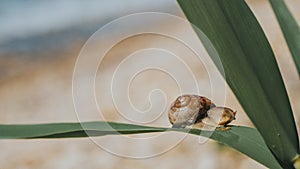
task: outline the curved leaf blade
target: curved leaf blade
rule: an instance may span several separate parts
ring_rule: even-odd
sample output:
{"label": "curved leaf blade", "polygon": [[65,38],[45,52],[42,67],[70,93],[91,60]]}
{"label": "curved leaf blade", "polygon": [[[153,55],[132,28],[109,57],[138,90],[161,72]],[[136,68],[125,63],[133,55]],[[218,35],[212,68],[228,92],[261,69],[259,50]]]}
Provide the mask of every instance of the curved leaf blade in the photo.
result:
{"label": "curved leaf blade", "polygon": [[271,0],[269,1],[275,14],[281,28],[286,41],[290,51],[293,58],[298,71],[298,75],[300,76],[300,28],[296,21],[290,12],[285,3],[283,0]]}
{"label": "curved leaf blade", "polygon": [[[259,132],[255,129],[247,127],[239,126],[233,126],[228,132],[226,131],[215,131],[211,137],[211,139],[215,140],[226,145],[235,149],[245,154],[260,163],[270,168],[278,169],[281,168],[281,167],[265,143],[262,137]],[[198,131],[194,133],[194,131],[191,131],[192,134],[197,134]]]}
{"label": "curved leaf blade", "polygon": [[270,168],[281,168],[265,143],[263,139],[257,130],[252,128],[239,126],[232,126],[230,130],[224,131],[209,131],[194,129],[190,130],[186,129],[174,129],[158,127],[141,126],[137,125],[111,122],[84,122],[82,123],[61,123],[21,125],[0,125],[0,139],[30,139],[63,138],[67,138],[111,135],[130,134],[137,134],[155,132],[177,131],[178,132],[188,132],[194,135],[200,135],[214,140],[233,148],[243,153]]}
{"label": "curved leaf blade", "polygon": [[[279,160],[282,166],[286,168],[293,168],[292,160],[299,152],[299,142],[295,123],[287,94],[274,55],[268,42],[259,24],[244,0],[177,0],[189,21],[200,29],[210,40],[219,54],[223,67],[217,64],[218,62],[212,53],[207,47],[207,49],[220,71],[224,68],[226,80],[251,120],[262,135],[267,145]],[[198,35],[200,40],[202,35]]]}
{"label": "curved leaf blade", "polygon": [[12,125],[6,125],[0,124],[0,139],[19,139],[42,138],[68,138],[69,136],[78,137],[87,137],[89,134],[97,136],[109,135],[118,134],[135,134],[135,132],[139,133],[156,132],[161,132],[166,130],[166,128],[158,128],[143,126],[119,123],[109,122],[85,122],[81,123],[60,123],[38,124],[34,124]]}

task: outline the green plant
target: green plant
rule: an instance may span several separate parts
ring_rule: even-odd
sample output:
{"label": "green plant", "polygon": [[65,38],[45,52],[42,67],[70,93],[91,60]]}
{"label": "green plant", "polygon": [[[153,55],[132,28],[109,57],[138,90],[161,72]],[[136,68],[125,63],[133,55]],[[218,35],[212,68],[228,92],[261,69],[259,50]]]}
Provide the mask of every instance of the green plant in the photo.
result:
{"label": "green plant", "polygon": [[[191,130],[141,126],[128,124],[105,122],[66,123],[15,125],[0,125],[0,139],[23,139],[46,138],[63,138],[76,137],[101,136],[113,134],[132,134],[154,132],[165,132],[169,131],[186,132],[192,134],[205,136],[227,145],[245,154],[268,167],[273,168],[299,168],[299,143],[297,131],[293,115],[283,81],[273,53],[269,44],[260,26],[251,11],[243,0],[233,0],[229,1],[221,0],[178,0],[178,2],[189,21],[203,31],[207,36],[218,52],[224,68],[226,80],[244,109],[257,129],[240,126],[232,126],[231,130],[225,131],[204,131],[196,129]],[[299,67],[299,36],[293,39],[294,34],[299,35],[299,28],[297,24],[289,13],[282,0],[272,0],[270,1],[278,19],[297,66]],[[285,28],[286,22],[293,22],[293,28]],[[217,58],[211,53],[212,61]],[[220,65],[216,66],[221,69]]]}
{"label": "green plant", "polygon": [[293,58],[298,71],[298,75],[300,75],[300,48],[300,29],[297,23],[290,12],[289,11],[283,0],[270,0],[270,3],[272,7],[277,18],[283,33]]}
{"label": "green plant", "polygon": [[[190,22],[202,30],[208,37],[218,52],[224,68],[227,83],[228,83],[248,115],[264,139],[267,145],[282,167],[287,168],[293,168],[293,160],[299,155],[299,142],[295,123],[287,94],[274,55],[268,42],[262,30],[254,16],[244,1],[238,0],[226,1],[222,0],[200,1],[190,1],[178,0],[181,6]],[[213,61],[216,58],[212,57]]]}

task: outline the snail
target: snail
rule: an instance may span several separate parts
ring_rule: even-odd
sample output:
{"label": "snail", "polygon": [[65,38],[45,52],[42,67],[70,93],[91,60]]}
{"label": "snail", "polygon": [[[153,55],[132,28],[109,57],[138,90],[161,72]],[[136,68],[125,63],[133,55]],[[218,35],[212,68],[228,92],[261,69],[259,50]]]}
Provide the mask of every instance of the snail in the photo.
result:
{"label": "snail", "polygon": [[218,126],[222,126],[226,127],[231,121],[235,120],[236,111],[226,107],[218,107],[209,99],[205,97],[196,95],[182,95],[177,98],[172,104],[170,109],[168,113],[169,120],[173,128],[183,128],[188,127],[197,128],[201,128],[205,125]]}

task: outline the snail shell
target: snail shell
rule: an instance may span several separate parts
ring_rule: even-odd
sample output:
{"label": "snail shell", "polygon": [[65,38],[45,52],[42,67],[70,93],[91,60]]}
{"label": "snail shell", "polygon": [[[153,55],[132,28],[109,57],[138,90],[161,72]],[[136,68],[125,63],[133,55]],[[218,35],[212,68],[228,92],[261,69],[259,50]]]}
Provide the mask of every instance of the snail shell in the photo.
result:
{"label": "snail shell", "polygon": [[170,109],[168,113],[170,123],[171,123],[173,128],[184,128],[188,126],[192,126],[194,128],[202,128],[206,125],[212,127],[221,126],[225,126],[235,119],[236,112],[229,108],[225,107],[217,107],[207,98],[202,96],[194,95],[182,95],[177,98],[172,104]]}
{"label": "snail shell", "polygon": [[182,95],[177,98],[172,104],[170,109],[168,113],[170,123],[175,127],[179,127],[183,128],[201,121],[201,120],[207,116],[207,112],[211,107],[215,107],[215,105],[208,98],[196,95]]}

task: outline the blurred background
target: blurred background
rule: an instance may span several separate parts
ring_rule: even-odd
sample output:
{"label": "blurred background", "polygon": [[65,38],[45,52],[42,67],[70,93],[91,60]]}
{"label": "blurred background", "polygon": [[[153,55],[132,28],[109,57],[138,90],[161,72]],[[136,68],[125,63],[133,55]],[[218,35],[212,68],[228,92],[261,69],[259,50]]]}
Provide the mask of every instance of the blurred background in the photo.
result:
{"label": "blurred background", "polygon": [[[0,123],[5,124],[30,123],[77,122],[78,118],[75,112],[72,96],[72,77],[77,57],[84,44],[93,33],[109,22],[123,16],[140,12],[158,12],[167,13],[185,18],[175,0],[129,0],[125,1],[117,0],[84,1],[76,0],[64,0],[40,1],[26,0],[22,1],[12,0],[1,0],[0,6]],[[31,140],[0,140],[0,169],[59,168],[65,168],[69,169],[84,168],[151,168],[159,166],[161,168],[207,168],[211,169],[218,168],[265,168],[265,167],[240,153],[211,141],[200,145],[196,136],[188,136],[170,150],[150,158],[136,159],[120,157],[96,145],[88,138],[73,139]],[[105,57],[98,70],[95,83],[96,87],[96,97],[105,120],[120,122],[133,122],[118,114],[110,95],[110,80],[117,66],[127,56],[140,49],[159,47],[172,51],[183,59],[190,59],[192,54],[172,40],[167,38],[153,35],[143,35],[129,38],[114,46]],[[248,0],[247,2],[262,26],[273,49],[287,89],[294,113],[300,111],[300,97],[300,82],[293,62],[275,17],[267,0]],[[177,97],[179,92],[175,83],[171,78],[157,71],[151,71],[138,75],[132,84],[130,96],[135,107],[141,110],[147,110],[149,106],[148,96],[152,89],[163,86],[162,89],[168,102],[161,105],[161,99],[151,105],[161,107],[161,112],[152,117],[154,109],[147,112],[150,119],[160,117],[145,124],[155,126],[170,126],[166,113],[169,103]],[[118,142],[119,136],[107,136],[99,140],[105,144],[123,144],[119,150],[124,154],[135,154],[151,152],[159,152],[170,144],[174,144],[172,139],[178,137],[178,132],[170,135],[159,137],[153,141],[144,143],[138,146],[129,142]],[[195,75],[201,88],[200,95],[210,96],[210,81],[207,71],[214,71],[215,67],[207,68],[200,62],[187,61],[193,72],[199,72]],[[177,33],[187,32],[191,38],[196,38],[195,33],[185,25],[175,25],[166,20],[160,20],[153,23],[137,23],[146,26]],[[238,111],[237,120],[232,124],[253,126],[228,87],[227,87],[225,105]],[[285,0],[296,19],[300,24],[300,0]],[[97,116],[87,113],[85,120],[98,120]],[[91,111],[88,102],[82,102],[83,107],[87,112]],[[300,115],[295,113],[295,117],[299,131]],[[122,27],[111,31],[125,31]],[[189,88],[188,80],[184,87]],[[100,44],[97,50],[102,49]]]}

